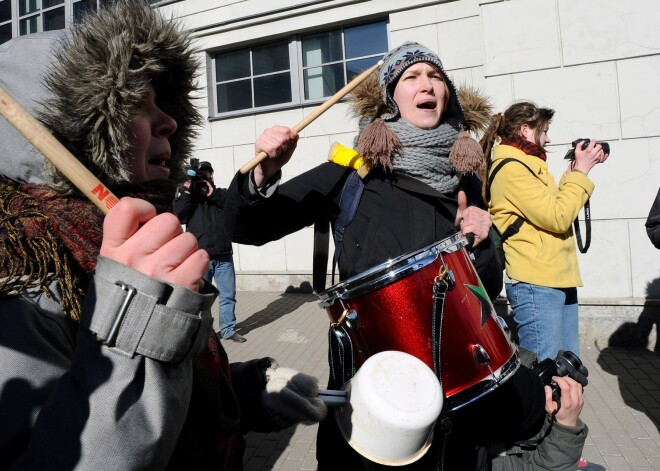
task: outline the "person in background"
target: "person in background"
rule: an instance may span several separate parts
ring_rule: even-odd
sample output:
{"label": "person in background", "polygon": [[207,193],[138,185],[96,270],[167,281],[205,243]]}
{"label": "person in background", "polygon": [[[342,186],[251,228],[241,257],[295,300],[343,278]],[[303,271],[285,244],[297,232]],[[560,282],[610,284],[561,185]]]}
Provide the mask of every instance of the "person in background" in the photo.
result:
{"label": "person in background", "polygon": [[202,161],[197,169],[192,170],[197,174],[194,180],[186,180],[182,185],[174,201],[174,210],[180,222],[186,226],[186,231],[191,233],[196,237],[199,247],[205,250],[209,254],[210,260],[209,268],[205,276],[206,281],[210,283],[215,279],[216,286],[220,292],[219,301],[219,334],[221,338],[241,343],[247,339],[236,331],[236,318],[235,314],[236,296],[236,285],[232,246],[231,241],[225,232],[223,211],[225,203],[227,190],[222,188],[216,188],[214,181],[214,171],[210,162]]}
{"label": "person in background", "polygon": [[[107,470],[241,470],[244,434],[249,430],[276,431],[300,422],[318,422],[325,413],[316,378],[280,366],[270,357],[231,364],[212,327],[211,307],[218,291],[202,279],[209,265],[208,254],[199,248],[192,234],[183,233],[172,207],[176,185],[185,179],[184,167],[200,117],[191,102],[197,66],[188,36],[141,0],[119,0],[97,13],[89,13],[67,33],[18,37],[2,47],[2,64],[12,61],[18,69],[27,49],[44,60],[54,53],[53,64],[43,77],[48,93],[38,115],[44,124],[119,200],[106,216],[48,162],[44,174],[47,184],[20,182],[15,170],[36,155],[32,152],[5,154],[7,147],[0,149],[0,172],[8,161],[15,178],[0,176],[0,393],[0,469]],[[19,86],[35,89],[45,84],[18,73]],[[2,134],[0,142],[18,138]]]}
{"label": "person in background", "polygon": [[[548,133],[555,110],[538,106],[530,101],[520,101],[509,106],[504,113],[497,114],[482,139],[482,145],[487,159],[491,154],[490,174],[503,165],[491,182],[489,208],[493,223],[502,235],[516,221],[523,221],[517,232],[508,237],[503,246],[506,259],[506,295],[512,310],[520,346],[535,353],[539,359],[555,358],[560,350],[570,351],[579,356],[578,286],[582,286],[572,226],[580,210],[592,194],[595,186],[588,175],[595,165],[605,162],[608,156],[594,138],[585,146],[581,140],[575,147],[575,159],[571,161],[557,184],[548,170],[546,145],[551,142]],[[578,469],[594,471],[604,468],[581,459]],[[502,139],[500,143],[493,147],[496,138]],[[507,157],[516,161],[503,162]]]}
{"label": "person in background", "polygon": [[[345,280],[386,261],[441,240],[460,231],[474,236],[474,243],[470,249],[477,271],[488,294],[493,298],[502,289],[502,270],[489,235],[490,217],[478,204],[481,198],[481,184],[478,176],[483,160],[481,149],[465,132],[466,120],[457,91],[447,75],[437,54],[418,43],[407,42],[387,53],[377,75],[366,80],[354,90],[353,108],[360,119],[360,133],[357,138],[357,154],[364,161],[363,192],[353,219],[345,228],[342,252],[338,261],[340,279]],[[280,184],[281,170],[295,151],[299,135],[288,127],[274,126],[262,132],[255,144],[256,153],[263,151],[269,156],[247,174],[238,173],[230,185],[226,209],[227,225],[232,240],[239,243],[259,245],[278,239],[321,220],[337,223],[342,189],[355,170],[334,162],[335,153],[344,152],[339,145],[331,151],[331,160]],[[430,448],[418,461],[397,468],[403,470],[449,469],[454,470],[489,470],[488,444],[492,440],[508,444],[534,436],[545,423],[545,408],[551,409],[541,382],[530,369],[521,366],[513,376],[493,391],[450,416],[452,427],[450,432],[438,420]],[[360,456],[341,435],[331,409],[326,419],[320,423],[317,438],[318,470],[357,469],[391,469]],[[534,448],[533,453],[566,453],[556,460],[566,469],[565,463],[576,464],[583,438],[577,438],[578,455],[572,446],[555,447],[546,441],[547,448]],[[332,372],[327,387],[338,390],[344,384]],[[330,372],[338,371],[335,351],[329,356]],[[520,465],[524,459],[514,453],[507,460]],[[574,404],[571,415],[581,407],[576,396]],[[393,305],[393,315],[401,315]]]}
{"label": "person in background", "polygon": [[659,189],[654,202],[651,208],[647,219],[645,225],[648,237],[656,248],[660,249],[660,189]]}

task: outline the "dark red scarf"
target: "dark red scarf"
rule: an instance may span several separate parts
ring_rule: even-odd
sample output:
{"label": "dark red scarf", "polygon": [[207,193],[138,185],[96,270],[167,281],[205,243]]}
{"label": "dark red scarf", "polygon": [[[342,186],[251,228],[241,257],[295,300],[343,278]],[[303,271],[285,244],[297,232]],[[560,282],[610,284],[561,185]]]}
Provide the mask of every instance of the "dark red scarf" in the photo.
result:
{"label": "dark red scarf", "polygon": [[528,155],[536,156],[546,162],[546,154],[544,149],[536,144],[529,141],[521,138],[517,138],[511,141],[502,137],[501,144],[511,146],[516,148]]}
{"label": "dark red scarf", "polygon": [[[49,285],[55,281],[59,281],[62,291],[62,309],[66,316],[77,321],[81,310],[80,300],[86,288],[89,274],[94,270],[101,245],[104,214],[90,201],[79,195],[63,195],[47,185],[22,184],[0,176],[0,294],[15,294],[31,286],[36,286],[44,292],[49,294]],[[175,183],[163,181],[137,185],[127,185],[112,189],[117,195],[140,197],[153,203],[159,212],[171,210],[175,187]]]}

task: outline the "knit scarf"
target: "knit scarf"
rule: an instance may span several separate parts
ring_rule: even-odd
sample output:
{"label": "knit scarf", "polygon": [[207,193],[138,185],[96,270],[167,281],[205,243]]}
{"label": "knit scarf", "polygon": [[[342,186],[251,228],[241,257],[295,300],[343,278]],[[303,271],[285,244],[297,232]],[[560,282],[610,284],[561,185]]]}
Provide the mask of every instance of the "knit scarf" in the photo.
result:
{"label": "knit scarf", "polygon": [[416,179],[443,193],[452,194],[458,187],[460,176],[450,161],[449,155],[458,135],[458,131],[448,124],[443,124],[433,129],[427,130],[419,128],[402,119],[392,122],[385,122],[386,126],[397,135],[401,144],[401,152],[391,161],[395,173],[406,175]]}
{"label": "knit scarf", "polygon": [[544,149],[536,144],[529,141],[525,139],[520,138],[516,138],[513,140],[509,140],[503,137],[500,144],[512,146],[516,148],[528,155],[535,156],[546,162],[546,154]]}
{"label": "knit scarf", "polygon": [[[75,195],[65,196],[46,185],[22,184],[0,176],[0,296],[15,295],[29,287],[36,287],[51,297],[50,286],[55,281],[59,282],[62,293],[62,312],[70,318],[78,322],[81,312],[80,299],[84,296],[89,274],[94,270],[102,241],[103,213],[92,203],[83,197]],[[172,204],[175,186],[173,182],[160,181],[139,185],[126,184],[112,189],[117,195],[139,197],[154,203],[159,212],[168,211]]]}

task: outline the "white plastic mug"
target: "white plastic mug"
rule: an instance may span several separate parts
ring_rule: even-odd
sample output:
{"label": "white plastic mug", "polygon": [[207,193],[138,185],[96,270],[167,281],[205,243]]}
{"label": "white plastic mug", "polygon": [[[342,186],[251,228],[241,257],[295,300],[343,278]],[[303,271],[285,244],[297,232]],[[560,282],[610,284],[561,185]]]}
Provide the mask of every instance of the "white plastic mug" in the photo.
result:
{"label": "white plastic mug", "polygon": [[346,400],[335,409],[336,421],[343,436],[353,448],[366,458],[377,463],[393,466],[399,466],[411,463],[422,457],[430,447],[435,423],[440,414],[443,403],[443,395],[441,386],[433,371],[424,362],[409,354],[398,351],[383,351],[368,358],[352,379],[345,386]]}

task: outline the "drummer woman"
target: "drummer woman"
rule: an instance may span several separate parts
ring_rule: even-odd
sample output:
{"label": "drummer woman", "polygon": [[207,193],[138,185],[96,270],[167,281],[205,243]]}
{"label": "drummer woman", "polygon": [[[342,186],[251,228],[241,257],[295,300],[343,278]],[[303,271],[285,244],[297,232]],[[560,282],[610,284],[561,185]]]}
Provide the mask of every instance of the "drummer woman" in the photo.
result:
{"label": "drummer woman", "polygon": [[[481,186],[476,176],[480,174],[483,155],[465,131],[466,121],[456,89],[444,70],[439,56],[418,43],[407,42],[387,53],[378,73],[378,80],[365,81],[353,94],[353,108],[360,121],[360,131],[356,140],[357,150],[364,163],[360,171],[364,187],[356,213],[344,233],[343,251],[338,262],[340,279],[351,277],[388,260],[427,246],[459,231],[475,236],[471,249],[477,270],[489,295],[494,298],[502,288],[502,271],[488,233],[491,224],[488,212],[470,203],[480,201]],[[269,155],[249,175],[237,174],[230,186],[226,208],[227,226],[234,242],[261,246],[319,221],[336,222],[344,183],[355,170],[332,162],[326,162],[280,185],[281,170],[295,150],[298,137],[296,132],[284,126],[275,126],[261,133],[255,144],[255,151]],[[466,434],[474,438],[492,428],[502,435],[517,436],[522,428],[535,433],[544,411],[543,387],[537,378],[516,374],[491,400],[478,402],[484,407],[464,407]],[[333,416],[320,424],[317,442],[317,458],[320,471],[350,465],[356,469],[374,469],[375,464],[359,457],[339,434]],[[461,435],[460,424],[455,424],[447,450],[462,450],[453,469],[472,469],[474,442]],[[434,469],[442,454],[443,433],[437,431],[432,449],[414,465],[420,469]],[[328,388],[339,388],[342,384],[331,376]],[[516,407],[506,406],[510,399]],[[468,424],[470,417],[479,417]]]}

